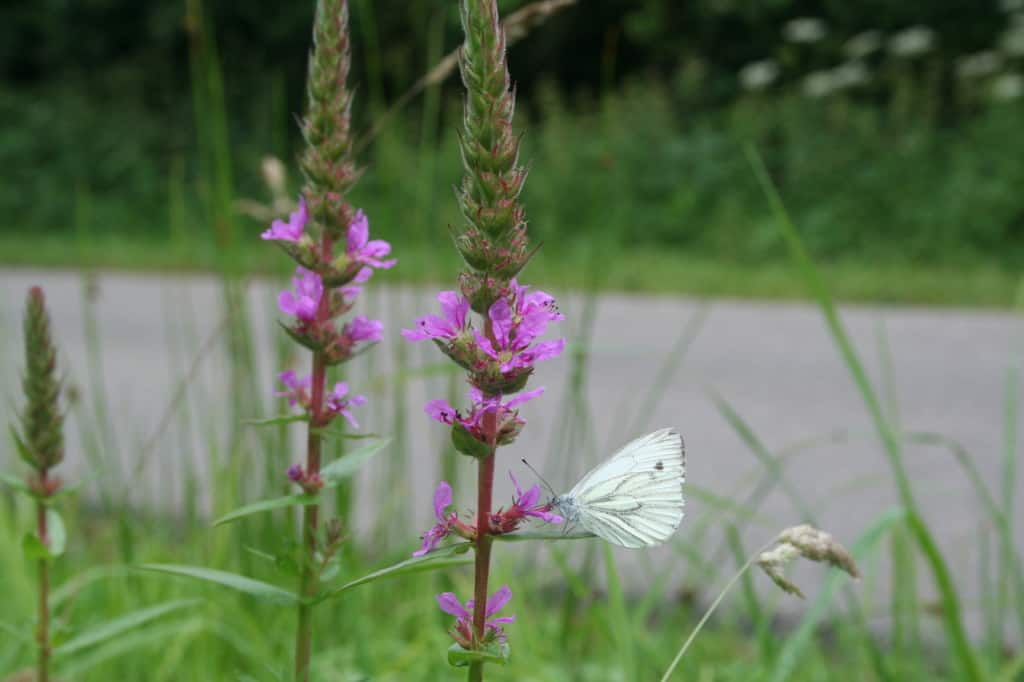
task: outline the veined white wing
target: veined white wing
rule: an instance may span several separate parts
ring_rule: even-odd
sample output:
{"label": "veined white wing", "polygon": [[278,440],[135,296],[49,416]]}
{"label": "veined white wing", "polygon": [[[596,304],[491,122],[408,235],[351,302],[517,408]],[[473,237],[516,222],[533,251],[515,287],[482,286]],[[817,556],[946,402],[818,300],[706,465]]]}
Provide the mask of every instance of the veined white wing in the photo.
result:
{"label": "veined white wing", "polygon": [[569,519],[578,521],[585,529],[614,544],[629,548],[659,545],[667,540],[679,526],[684,514],[683,484],[685,480],[685,453],[682,438],[675,429],[666,428],[639,438],[627,444],[607,461],[597,466],[582,478],[569,493],[555,500],[555,504],[564,510]]}

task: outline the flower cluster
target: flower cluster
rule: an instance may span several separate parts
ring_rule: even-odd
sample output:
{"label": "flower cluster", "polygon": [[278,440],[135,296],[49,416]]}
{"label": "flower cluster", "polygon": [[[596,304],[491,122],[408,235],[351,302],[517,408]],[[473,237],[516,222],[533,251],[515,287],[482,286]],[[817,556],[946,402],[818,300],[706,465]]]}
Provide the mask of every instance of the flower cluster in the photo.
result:
{"label": "flower cluster", "polygon": [[[364,405],[367,401],[366,396],[358,395],[348,396],[349,388],[347,382],[338,382],[329,393],[325,394],[320,415],[310,415],[311,419],[319,426],[325,425],[339,415],[345,418],[353,428],[359,428],[358,423],[350,408]],[[284,384],[287,390],[276,392],[276,396],[286,398],[290,407],[298,406],[308,413],[312,410],[311,390],[312,384],[312,376],[299,377],[294,371],[289,370],[278,374],[279,381]]]}
{"label": "flower cluster", "polygon": [[[488,309],[483,330],[474,328],[468,316],[470,305],[469,300],[452,291],[441,292],[438,297],[441,307],[441,315],[427,315],[417,319],[414,328],[401,330],[403,335],[409,341],[433,340],[443,352],[468,372],[470,384],[486,395],[518,392],[524,387],[537,362],[556,357],[564,350],[565,339],[538,341],[546,331],[550,322],[564,320],[552,296],[542,291],[532,291],[512,279]],[[488,327],[491,334],[484,333]]]}
{"label": "flower cluster", "polygon": [[[466,266],[458,275],[458,291],[443,291],[437,296],[442,311],[418,318],[413,328],[401,331],[409,342],[429,340],[466,372],[471,405],[463,411],[440,399],[426,404],[427,415],[451,428],[452,443],[459,452],[478,459],[478,497],[474,523],[463,522],[451,509],[451,488],[444,482],[434,496],[435,525],[425,534],[418,555],[426,554],[452,532],[471,540],[475,553],[474,600],[464,605],[449,592],[437,597],[442,609],[458,619],[450,634],[465,649],[478,650],[500,639],[500,658],[507,658],[508,650],[500,624],[510,620],[492,617],[512,596],[506,586],[487,599],[491,536],[512,532],[531,517],[550,522],[557,518],[547,505],[538,505],[540,488],[522,491],[516,483],[516,496],[508,509],[492,510],[492,492],[497,448],[513,443],[526,423],[516,408],[544,392],[538,389],[522,393],[538,362],[558,356],[564,349],[565,339],[543,340],[550,323],[564,319],[551,295],[520,284],[517,278],[537,249],[529,244],[525,211],[520,199],[528,171],[519,161],[519,137],[512,128],[515,98],[506,62],[506,39],[495,0],[463,0],[459,5],[465,41],[458,57],[466,94],[460,150],[466,172],[456,194],[464,223],[451,227],[453,241]],[[483,659],[469,660],[471,679],[483,679]],[[487,619],[472,619],[473,602],[480,604],[487,600]],[[474,323],[471,312],[483,318]]]}
{"label": "flower cluster", "polygon": [[[538,504],[541,493],[540,487],[535,485],[524,491],[510,471],[509,475],[516,490],[512,505],[507,509],[503,508],[489,513],[486,532],[490,535],[498,535],[511,533],[519,529],[526,521],[535,518],[547,523],[563,523],[563,518],[551,512],[551,503]],[[457,512],[451,510],[453,498],[452,488],[446,481],[442,481],[435,492],[433,502],[436,523],[423,535],[420,549],[413,553],[414,557],[424,556],[434,549],[448,536],[454,534],[473,541],[479,534],[475,523],[462,521]]]}
{"label": "flower cluster", "polygon": [[487,599],[485,614],[485,632],[483,642],[478,642],[473,632],[473,616],[474,600],[467,601],[464,605],[451,591],[437,595],[437,602],[442,611],[457,618],[455,625],[449,631],[450,635],[461,646],[466,649],[475,649],[477,644],[485,645],[495,641],[502,642],[506,639],[502,626],[515,621],[515,615],[494,617],[511,599],[511,590],[506,584]]}
{"label": "flower cluster", "polygon": [[[359,314],[338,327],[335,320],[351,310],[359,293],[376,269],[394,267],[395,259],[382,260],[392,251],[390,245],[384,240],[370,240],[368,220],[362,211],[357,211],[348,225],[344,252],[335,259],[332,252],[333,241],[324,229],[318,243],[305,232],[311,214],[304,198],[300,196],[297,210],[290,215],[288,221],[275,220],[261,236],[264,240],[280,242],[299,263],[290,287],[278,295],[278,308],[289,319],[283,328],[295,341],[320,354],[326,366],[335,365],[346,361],[383,339],[383,323]],[[349,408],[366,403],[363,396],[346,397],[349,388],[344,382],[338,383],[330,393],[324,396],[319,414],[312,414],[311,377],[300,378],[290,371],[278,375],[288,390],[277,394],[287,397],[291,406],[300,405],[318,425],[324,425],[340,414],[356,428],[358,424]]]}

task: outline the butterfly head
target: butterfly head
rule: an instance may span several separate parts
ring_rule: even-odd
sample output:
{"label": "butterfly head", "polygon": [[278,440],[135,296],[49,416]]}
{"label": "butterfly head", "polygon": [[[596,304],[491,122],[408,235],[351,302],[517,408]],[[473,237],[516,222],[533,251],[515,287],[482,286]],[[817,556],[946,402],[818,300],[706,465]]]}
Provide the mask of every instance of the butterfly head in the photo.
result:
{"label": "butterfly head", "polygon": [[568,495],[557,495],[552,498],[549,505],[562,516],[568,524],[577,523],[579,516],[579,508],[576,499]]}

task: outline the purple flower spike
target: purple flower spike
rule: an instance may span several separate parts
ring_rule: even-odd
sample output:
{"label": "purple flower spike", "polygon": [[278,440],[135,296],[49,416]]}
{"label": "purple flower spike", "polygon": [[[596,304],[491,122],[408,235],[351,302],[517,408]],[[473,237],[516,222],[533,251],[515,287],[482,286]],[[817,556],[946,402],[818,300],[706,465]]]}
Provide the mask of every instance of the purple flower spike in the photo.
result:
{"label": "purple flower spike", "polygon": [[325,407],[330,413],[342,415],[351,425],[354,428],[359,428],[359,425],[349,408],[361,406],[367,402],[366,397],[361,395],[354,395],[349,398],[346,398],[349,388],[347,382],[338,382],[334,387],[330,394],[326,396]]}
{"label": "purple flower spike", "polygon": [[288,478],[293,482],[298,483],[302,481],[305,476],[304,471],[302,466],[298,464],[292,464],[287,471]]}
{"label": "purple flower spike", "polygon": [[301,267],[297,268],[293,282],[294,293],[290,291],[283,291],[279,294],[278,301],[279,308],[284,314],[295,317],[300,321],[309,322],[316,320],[317,311],[323,294],[323,286],[321,277],[316,273]]}
{"label": "purple flower spike", "polygon": [[438,522],[424,534],[421,548],[413,553],[414,557],[422,556],[433,550],[452,530],[451,516],[446,513],[452,503],[453,497],[452,489],[446,481],[441,481],[435,492],[433,502],[435,516]]}
{"label": "purple flower spike", "polygon": [[302,237],[309,218],[309,212],[304,198],[300,194],[297,211],[291,213],[287,222],[278,219],[273,221],[270,227],[260,235],[263,240],[283,241],[297,243]]}
{"label": "purple flower spike", "polygon": [[394,259],[384,260],[379,260],[391,253],[391,245],[385,240],[369,240],[369,229],[368,220],[364,212],[360,209],[356,213],[348,228],[346,254],[354,261],[376,268],[386,269],[392,267],[398,262]]}
{"label": "purple flower spike", "polygon": [[418,341],[428,339],[441,339],[452,340],[459,336],[467,327],[467,317],[470,307],[469,301],[461,297],[454,291],[443,291],[438,296],[438,300],[441,306],[442,316],[432,315],[427,315],[417,319],[415,323],[416,328],[408,330],[403,329],[401,333],[408,341]]}
{"label": "purple flower spike", "polygon": [[[437,595],[436,599],[441,610],[457,619],[455,626],[450,634],[465,648],[470,648],[474,639],[473,634],[473,612],[474,601],[470,600],[463,605],[453,593],[448,592]],[[495,592],[487,601],[485,612],[485,641],[505,641],[505,633],[501,626],[515,621],[515,615],[494,617],[496,613],[506,606],[512,596],[510,588],[506,585]]]}

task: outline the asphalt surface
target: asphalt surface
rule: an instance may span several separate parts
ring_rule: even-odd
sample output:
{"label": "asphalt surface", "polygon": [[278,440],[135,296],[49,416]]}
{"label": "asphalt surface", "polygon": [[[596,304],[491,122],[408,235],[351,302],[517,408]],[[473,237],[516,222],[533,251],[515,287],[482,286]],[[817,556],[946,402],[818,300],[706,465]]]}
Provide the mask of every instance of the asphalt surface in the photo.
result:
{"label": "asphalt surface", "polygon": [[[768,452],[782,457],[787,484],[768,488],[767,497],[744,526],[743,540],[751,549],[807,516],[849,544],[882,513],[899,505],[891,470],[861,397],[817,309],[810,304],[606,295],[595,301],[592,334],[581,331],[589,304],[572,294],[560,301],[571,352],[542,366],[533,385],[545,385],[548,393],[522,408],[529,425],[503,462],[526,482],[534,478],[518,461],[524,456],[558,488],[564,488],[630,437],[661,426],[677,425],[686,439],[691,492],[679,542],[693,542],[712,564],[732,568],[732,557],[717,553],[718,541],[698,534],[705,519],[748,518],[722,509],[722,504],[745,505],[767,470],[717,406],[716,395],[740,415]],[[118,489],[135,503],[177,509],[191,493],[182,471],[195,468],[205,509],[211,508],[210,461],[220,456],[209,444],[225,442],[233,424],[221,288],[215,279],[103,274],[88,280],[72,272],[2,270],[0,278],[0,364],[5,422],[11,418],[21,366],[20,310],[29,285],[45,286],[68,381],[81,396],[69,426],[67,477],[85,477],[94,489]],[[1002,495],[1008,370],[1020,358],[1022,320],[1007,312],[848,305],[841,316],[877,390],[903,433],[938,434],[961,447],[997,499]],[[358,532],[369,534],[383,528],[390,540],[416,546],[416,535],[427,527],[445,433],[421,412],[426,399],[445,396],[454,380],[441,371],[408,369],[439,366],[440,355],[427,343],[409,347],[396,333],[417,315],[435,310],[431,291],[377,285],[364,299],[367,310],[385,321],[389,338],[364,361],[351,365],[352,386],[373,399],[361,414],[366,430],[399,435],[401,443],[360,480]],[[904,460],[927,521],[937,534],[976,624],[979,533],[993,534],[976,493],[947,447],[907,440]],[[246,287],[255,361],[245,399],[271,412],[280,333],[274,324],[276,287],[264,281]],[[707,579],[669,548],[643,553],[622,552],[635,588],[664,570],[674,582],[708,588],[707,580],[725,581],[727,570]],[[586,353],[582,393],[569,391],[573,355]],[[467,509],[473,500],[469,464],[460,464],[466,484],[456,484],[456,501]],[[868,599],[885,600],[887,577],[883,560],[874,564],[879,572]],[[797,574],[812,593],[822,572],[804,569]],[[6,440],[0,450],[4,470],[18,466]],[[1024,546],[1024,524],[1017,520],[1014,531],[1018,547]],[[502,474],[496,499],[504,500],[511,490]],[[401,509],[379,523],[372,509]],[[285,468],[287,453],[277,462],[246,465]],[[929,579],[921,581],[924,598],[935,595]],[[102,386],[108,407],[100,412],[97,386]],[[1013,484],[1018,498],[1024,493],[1023,475]]]}

